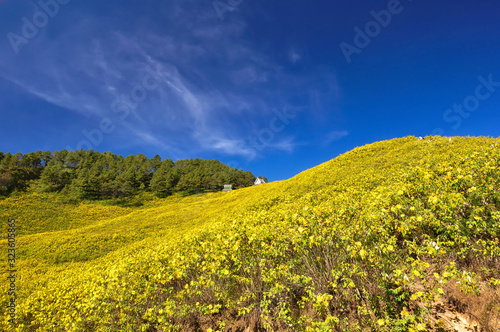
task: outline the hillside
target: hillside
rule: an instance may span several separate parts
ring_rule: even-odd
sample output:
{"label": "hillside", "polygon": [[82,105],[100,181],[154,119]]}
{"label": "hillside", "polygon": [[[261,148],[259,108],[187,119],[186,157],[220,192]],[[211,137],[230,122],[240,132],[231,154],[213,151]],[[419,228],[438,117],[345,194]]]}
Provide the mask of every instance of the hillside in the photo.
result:
{"label": "hillside", "polygon": [[[98,202],[70,204],[55,193],[26,193],[0,201],[0,219],[15,218],[16,236],[16,331],[270,331],[441,331],[479,327],[486,331],[497,331],[500,326],[500,192],[500,146],[495,138],[477,138],[405,137],[360,147],[287,180],[232,191],[185,197],[174,195],[164,199],[153,199],[141,207],[106,206]],[[0,301],[5,311],[0,328],[5,331],[14,330],[7,307],[12,299],[6,291],[2,291]],[[3,272],[0,288],[9,290],[8,272]],[[1,246],[6,249],[9,243],[4,235]],[[2,223],[4,234],[8,233],[8,223]],[[9,270],[4,257],[4,271]]]}

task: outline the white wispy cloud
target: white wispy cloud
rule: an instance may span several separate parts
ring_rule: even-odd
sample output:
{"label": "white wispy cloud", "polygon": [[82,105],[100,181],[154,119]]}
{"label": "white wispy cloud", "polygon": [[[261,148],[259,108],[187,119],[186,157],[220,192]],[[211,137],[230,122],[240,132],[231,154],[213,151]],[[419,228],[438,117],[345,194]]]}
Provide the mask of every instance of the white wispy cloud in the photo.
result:
{"label": "white wispy cloud", "polygon": [[344,130],[339,130],[341,131],[332,131],[327,134],[324,138],[323,142],[324,146],[327,146],[331,144],[332,142],[337,141],[349,135],[349,132]]}
{"label": "white wispy cloud", "polygon": [[[247,26],[243,20],[237,19],[218,20],[216,13],[197,8],[199,4],[193,1],[183,2],[179,0],[169,4],[164,16],[169,28],[158,32],[146,22],[139,24],[132,33],[119,30],[101,17],[88,16],[80,20],[77,12],[71,12],[69,6],[67,15],[74,15],[73,23],[53,36],[43,32],[18,55],[3,53],[5,60],[0,65],[0,76],[19,86],[28,93],[56,106],[88,117],[111,118],[118,128],[112,133],[134,144],[147,144],[170,151],[172,155],[180,155],[189,150],[211,150],[225,154],[252,158],[255,153],[244,144],[245,138],[268,125],[274,108],[288,99],[286,91],[294,91],[301,88],[308,78],[288,76],[279,63],[242,38]],[[146,97],[135,105],[125,118],[112,110],[112,104],[119,98],[130,96],[135,89],[142,86],[149,67],[161,66],[164,80],[157,88],[147,92]],[[267,146],[270,150],[293,151],[297,144],[294,139],[283,135]],[[302,58],[296,53],[290,53],[290,61],[295,62]]]}

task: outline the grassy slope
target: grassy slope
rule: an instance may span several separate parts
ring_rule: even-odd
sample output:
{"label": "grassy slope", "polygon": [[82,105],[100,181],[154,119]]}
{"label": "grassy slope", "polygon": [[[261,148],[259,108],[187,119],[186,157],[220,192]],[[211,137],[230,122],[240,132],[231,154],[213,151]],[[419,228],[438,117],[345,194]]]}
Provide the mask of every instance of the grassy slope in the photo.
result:
{"label": "grassy slope", "polygon": [[[182,326],[188,330],[215,328],[224,324],[227,331],[243,324],[274,330],[338,329],[343,330],[371,327],[382,330],[429,329],[440,322],[430,322],[425,311],[439,303],[438,294],[472,304],[479,291],[488,300],[474,315],[489,315],[476,318],[487,328],[499,313],[497,267],[499,262],[498,190],[499,158],[494,139],[478,138],[436,138],[420,141],[411,137],[381,142],[358,148],[288,180],[235,191],[181,199],[176,197],[151,203],[149,207],[128,209],[95,205],[64,205],[56,195],[32,195],[12,198],[0,202],[0,218],[17,217],[20,225],[18,240],[18,306],[19,330],[27,330],[26,324],[42,330],[174,330]],[[8,303],[6,295],[2,294],[2,304]]]}

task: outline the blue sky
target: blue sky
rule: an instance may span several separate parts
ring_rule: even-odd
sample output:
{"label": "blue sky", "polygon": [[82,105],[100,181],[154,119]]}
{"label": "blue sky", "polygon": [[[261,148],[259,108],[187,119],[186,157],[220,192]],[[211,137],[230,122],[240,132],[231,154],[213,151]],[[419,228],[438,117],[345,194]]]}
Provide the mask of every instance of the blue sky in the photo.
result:
{"label": "blue sky", "polygon": [[124,155],[141,153],[175,159],[196,158],[214,159],[274,180],[286,179],[359,146],[377,141],[410,135],[445,135],[500,136],[500,3],[496,1],[442,0],[338,1],[184,0],[109,1],[45,0],[38,1],[4,0],[0,2],[0,150],[6,152],[90,148]]}

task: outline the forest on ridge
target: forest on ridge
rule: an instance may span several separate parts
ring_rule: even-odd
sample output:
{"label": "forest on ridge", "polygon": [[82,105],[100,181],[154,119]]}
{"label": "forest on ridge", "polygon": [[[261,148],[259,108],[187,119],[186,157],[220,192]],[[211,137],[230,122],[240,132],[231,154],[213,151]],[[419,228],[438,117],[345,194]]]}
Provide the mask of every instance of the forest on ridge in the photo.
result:
{"label": "forest on ridge", "polygon": [[13,154],[0,152],[0,196],[7,196],[16,191],[21,192],[32,186],[34,190],[41,193],[48,192],[58,192],[73,200],[95,200],[124,198],[150,191],[159,197],[166,197],[175,193],[189,194],[220,191],[225,184],[232,184],[233,188],[241,188],[251,186],[256,178],[251,172],[233,168],[226,165],[217,160],[190,159],[174,161],[170,159],[161,160],[159,155],[149,158],[142,154],[132,155],[125,157],[109,152],[98,152],[91,150],[82,150],[72,151],[63,150],[55,151],[20,153]]}

